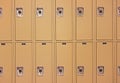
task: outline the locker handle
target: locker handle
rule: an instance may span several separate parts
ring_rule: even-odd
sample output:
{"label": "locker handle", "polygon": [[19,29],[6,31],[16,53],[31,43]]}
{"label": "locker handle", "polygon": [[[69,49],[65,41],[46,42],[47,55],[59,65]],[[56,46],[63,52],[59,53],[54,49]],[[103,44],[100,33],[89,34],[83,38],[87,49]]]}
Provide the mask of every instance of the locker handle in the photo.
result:
{"label": "locker handle", "polygon": [[37,75],[39,76],[43,76],[44,74],[44,67],[42,66],[38,66],[37,69]]}
{"label": "locker handle", "polygon": [[118,66],[118,74],[120,77],[120,66]]}
{"label": "locker handle", "polygon": [[42,8],[37,8],[36,13],[37,17],[39,17],[43,16],[44,12],[44,9]]}
{"label": "locker handle", "polygon": [[79,16],[83,16],[84,14],[84,8],[82,7],[78,7],[77,10],[77,15]]}
{"label": "locker handle", "polygon": [[104,7],[98,7],[97,10],[97,15],[99,16],[103,16],[104,14]]}
{"label": "locker handle", "polygon": [[57,16],[58,16],[62,17],[64,12],[64,11],[63,7],[58,7],[57,10]]}
{"label": "locker handle", "polygon": [[77,69],[78,75],[81,75],[79,76],[84,75],[84,66],[78,66]]}
{"label": "locker handle", "polygon": [[6,43],[1,43],[1,45],[6,45]]}
{"label": "locker handle", "polygon": [[104,66],[98,66],[98,75],[104,75]]}
{"label": "locker handle", "polygon": [[59,76],[63,76],[64,74],[64,66],[58,66],[57,69],[57,75]]}
{"label": "locker handle", "polygon": [[0,67],[0,76],[4,75],[3,74],[3,67]]}
{"label": "locker handle", "polygon": [[23,75],[24,71],[23,73],[24,69],[23,67],[17,67],[17,76],[23,76]]}
{"label": "locker handle", "polygon": [[3,13],[3,9],[1,8],[0,8],[0,15],[1,17]]}
{"label": "locker handle", "polygon": [[16,16],[19,17],[23,17],[23,8],[16,8]]}
{"label": "locker handle", "polygon": [[120,5],[117,9],[118,16],[120,16]]}

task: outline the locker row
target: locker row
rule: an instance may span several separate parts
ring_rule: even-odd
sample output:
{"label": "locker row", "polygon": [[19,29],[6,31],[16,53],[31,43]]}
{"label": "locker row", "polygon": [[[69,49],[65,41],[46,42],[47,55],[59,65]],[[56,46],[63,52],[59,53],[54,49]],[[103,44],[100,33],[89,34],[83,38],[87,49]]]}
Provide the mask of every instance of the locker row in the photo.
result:
{"label": "locker row", "polygon": [[[32,40],[33,34],[35,35],[35,40],[53,40],[52,36],[53,32],[57,40],[73,40],[73,33],[75,33],[76,39],[76,40],[89,39],[93,39],[93,30],[95,29],[96,33],[96,39],[113,39],[114,29],[118,29],[115,31],[116,39],[120,40],[120,0],[94,0],[98,3],[94,4],[93,5],[93,0],[76,0],[75,8],[74,5],[74,0],[58,0],[54,3],[53,4],[53,0],[7,0],[0,0],[0,27],[1,25],[0,34],[0,40],[12,40],[12,37],[15,36],[15,40]],[[116,1],[116,5],[112,4]],[[34,6],[31,4],[35,2]],[[92,7],[96,5],[96,8]],[[112,25],[116,25],[116,27],[114,26]],[[75,28],[75,32],[73,32],[74,30]],[[96,13],[96,14],[93,13],[97,12]],[[95,27],[94,29],[93,26]]]}
{"label": "locker row", "polygon": [[[93,72],[97,71],[96,76],[97,83],[114,83],[113,81],[115,80],[114,77],[115,76],[117,76],[116,79],[117,83],[120,83],[120,42],[116,43],[116,54],[117,58],[114,60],[113,60],[115,56],[114,54],[113,56],[113,43],[111,42],[100,42],[96,43],[96,51],[97,51],[95,56],[93,56],[93,43],[91,42],[83,42],[79,43],[76,43],[75,47],[76,51],[75,54],[77,55],[73,55],[73,43],[56,43],[55,48],[55,54],[53,54],[52,49],[53,51],[52,44],[53,43],[36,43],[35,46],[35,59],[34,56],[33,50],[32,46],[33,47],[32,43],[16,43],[14,47],[11,43],[1,43],[0,46],[0,83],[33,83],[33,78],[35,75],[35,82],[37,83],[41,82],[42,83],[53,83],[53,77],[55,73],[56,78],[56,82],[54,83],[64,83],[68,82],[69,83],[73,83],[73,73],[74,69],[76,73],[76,82],[79,83],[85,83],[90,82],[88,83],[93,83]],[[93,68],[93,57],[97,56],[96,61],[96,68]],[[13,56],[13,46],[15,49],[15,56]],[[75,61],[75,65],[73,67],[74,59],[73,61],[74,58],[72,57],[76,57]],[[114,68],[116,72],[116,74],[114,75],[114,73]],[[15,80],[13,82],[13,76]],[[35,72],[34,69],[34,65],[35,67]],[[54,60],[54,64],[53,62]]]}

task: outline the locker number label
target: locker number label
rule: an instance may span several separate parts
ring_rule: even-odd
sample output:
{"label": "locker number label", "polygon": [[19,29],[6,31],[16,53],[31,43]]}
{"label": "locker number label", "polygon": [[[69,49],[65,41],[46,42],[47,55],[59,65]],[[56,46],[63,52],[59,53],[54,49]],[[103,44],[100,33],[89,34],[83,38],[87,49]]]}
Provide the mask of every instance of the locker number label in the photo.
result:
{"label": "locker number label", "polygon": [[64,10],[62,7],[58,7],[57,10],[57,16],[63,16]]}
{"label": "locker number label", "polygon": [[97,10],[97,15],[99,16],[103,16],[104,14],[104,7],[98,7]]}
{"label": "locker number label", "polygon": [[23,76],[23,75],[24,71],[23,73],[24,68],[22,67],[17,67],[17,76]]}
{"label": "locker number label", "polygon": [[4,75],[3,74],[3,67],[0,67],[0,76]]}
{"label": "locker number label", "polygon": [[36,13],[37,17],[39,17],[43,16],[44,12],[43,8],[37,8]]}
{"label": "locker number label", "polygon": [[84,8],[82,7],[78,7],[77,10],[77,15],[79,16],[83,16],[84,14]]}
{"label": "locker number label", "polygon": [[84,66],[79,66],[78,65],[77,70],[78,75],[84,75]]}
{"label": "locker number label", "polygon": [[16,8],[16,16],[19,17],[23,17],[23,8]]}
{"label": "locker number label", "polygon": [[2,16],[3,10],[4,9],[0,8],[0,16]]}
{"label": "locker number label", "polygon": [[58,66],[57,69],[57,75],[59,76],[63,76],[64,74],[64,67],[62,66]]}
{"label": "locker number label", "polygon": [[98,66],[98,75],[104,75],[104,66]]}
{"label": "locker number label", "polygon": [[38,66],[37,69],[37,75],[39,76],[43,76],[44,74],[44,67],[42,66]]}

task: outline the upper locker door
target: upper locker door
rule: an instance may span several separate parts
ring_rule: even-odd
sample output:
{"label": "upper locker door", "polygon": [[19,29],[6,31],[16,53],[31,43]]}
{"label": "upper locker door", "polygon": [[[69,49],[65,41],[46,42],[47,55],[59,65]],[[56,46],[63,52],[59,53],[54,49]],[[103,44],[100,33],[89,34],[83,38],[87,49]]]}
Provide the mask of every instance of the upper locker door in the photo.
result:
{"label": "upper locker door", "polygon": [[51,10],[52,4],[52,0],[36,0],[36,40],[51,40],[52,38],[51,39],[52,33],[52,18],[51,20],[52,16],[51,13],[52,15],[52,8]]}
{"label": "upper locker door", "polygon": [[117,39],[120,39],[120,0],[117,0]]}
{"label": "upper locker door", "polygon": [[11,40],[12,30],[12,0],[0,0],[0,40]]}
{"label": "upper locker door", "polygon": [[117,74],[116,72],[117,76],[117,83],[120,83],[120,42],[118,43],[117,44]]}
{"label": "upper locker door", "polygon": [[33,65],[32,60],[33,62],[32,58],[33,60],[32,53],[32,47],[31,43],[16,43],[16,82],[14,83],[32,83],[33,80],[31,79],[33,78],[32,76],[33,72],[32,68],[33,70],[32,66],[33,67],[32,63]]}
{"label": "upper locker door", "polygon": [[57,43],[57,83],[66,83],[66,82],[68,83],[72,83],[72,57],[73,59],[72,54],[73,54],[72,51],[72,43]]}
{"label": "upper locker door", "polygon": [[73,24],[72,19],[72,14],[73,16],[72,11],[72,0],[56,0],[56,40],[72,40],[72,24],[73,26],[72,22]]}
{"label": "upper locker door", "polygon": [[76,68],[77,72],[77,83],[92,83],[93,79],[92,81],[93,78],[92,75],[93,77],[92,73],[93,75],[92,68],[93,67],[92,60],[93,60],[92,57],[93,59],[92,54],[92,43],[87,42],[89,43],[86,42],[82,43],[77,43],[77,54],[76,52],[77,56],[76,59],[77,59],[76,63],[77,61],[77,68],[76,66],[77,70]]}
{"label": "upper locker door", "polygon": [[77,26],[76,25],[77,29],[76,28],[77,35],[77,40],[84,39],[92,39],[92,33],[93,25],[93,21],[92,23],[93,19],[92,20],[93,16],[92,14],[93,10],[93,6],[92,3],[93,5],[93,0],[77,0],[76,5],[77,5],[76,10],[76,16],[77,14],[76,18],[77,22],[76,20],[77,24],[76,22]]}
{"label": "upper locker door", "polygon": [[112,17],[113,11],[112,13],[113,6],[113,2],[112,4],[113,0],[97,0],[97,39],[112,39],[112,31],[113,33],[112,29],[113,31]]}
{"label": "upper locker door", "polygon": [[36,43],[36,83],[41,83],[39,82],[44,83],[52,83],[53,79],[52,81],[52,72],[53,74],[52,69],[52,44],[50,43]]}
{"label": "upper locker door", "polygon": [[0,43],[0,54],[1,52],[0,57],[0,83],[13,83],[12,80],[12,44],[10,43]]}
{"label": "upper locker door", "polygon": [[15,12],[16,18],[15,19],[16,25],[15,23],[16,27],[16,40],[31,40],[32,34],[32,29],[31,31],[32,27],[31,29],[32,25],[32,21],[31,23],[32,18],[31,20],[32,16],[31,18],[32,14],[31,16],[32,11],[31,13],[32,7],[31,8],[32,3],[31,5],[31,0],[15,0],[15,10],[16,14]]}
{"label": "upper locker door", "polygon": [[112,81],[113,77],[112,79],[113,75],[113,68],[112,70],[113,66],[113,62],[112,64],[113,61],[112,58],[113,58],[112,54],[113,54],[112,50],[113,52],[112,48],[113,50],[112,42],[101,42],[97,43],[97,83],[113,83],[113,79]]}

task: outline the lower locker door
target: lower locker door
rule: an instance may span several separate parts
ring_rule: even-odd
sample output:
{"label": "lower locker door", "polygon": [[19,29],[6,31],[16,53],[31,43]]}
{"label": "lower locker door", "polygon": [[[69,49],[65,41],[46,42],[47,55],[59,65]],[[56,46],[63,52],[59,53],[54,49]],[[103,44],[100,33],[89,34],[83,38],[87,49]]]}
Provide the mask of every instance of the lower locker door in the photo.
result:
{"label": "lower locker door", "polygon": [[52,50],[52,44],[50,43],[36,43],[36,83],[52,83],[52,55],[51,50],[52,52],[51,48]]}
{"label": "lower locker door", "polygon": [[100,42],[98,43],[97,44],[97,83],[113,83],[113,82],[112,78],[113,80],[112,75],[113,75],[112,72],[113,74],[113,69],[111,68],[113,68],[112,64],[113,66],[112,60],[113,56],[112,58],[112,52],[113,54],[112,49],[113,49],[112,44],[111,42]]}
{"label": "lower locker door", "polygon": [[1,52],[0,57],[0,83],[12,83],[12,44],[10,43],[0,43],[0,54]]}
{"label": "lower locker door", "polygon": [[120,83],[120,43],[117,43],[117,83]]}
{"label": "lower locker door", "polygon": [[72,43],[57,43],[57,83],[72,83]]}
{"label": "lower locker door", "polygon": [[76,57],[77,61],[77,68],[76,66],[77,70],[77,83],[92,83],[93,79],[92,81],[93,76],[92,78],[93,71],[92,73],[92,65],[93,67],[92,63],[92,59],[93,61],[92,56],[92,43],[88,43],[84,42],[85,43],[77,43],[77,59]]}
{"label": "lower locker door", "polygon": [[32,75],[33,71],[32,73],[32,58],[33,60],[32,56],[32,52],[31,54],[32,50],[31,47],[32,47],[31,43],[16,43],[16,83],[32,83],[32,77],[33,79]]}

